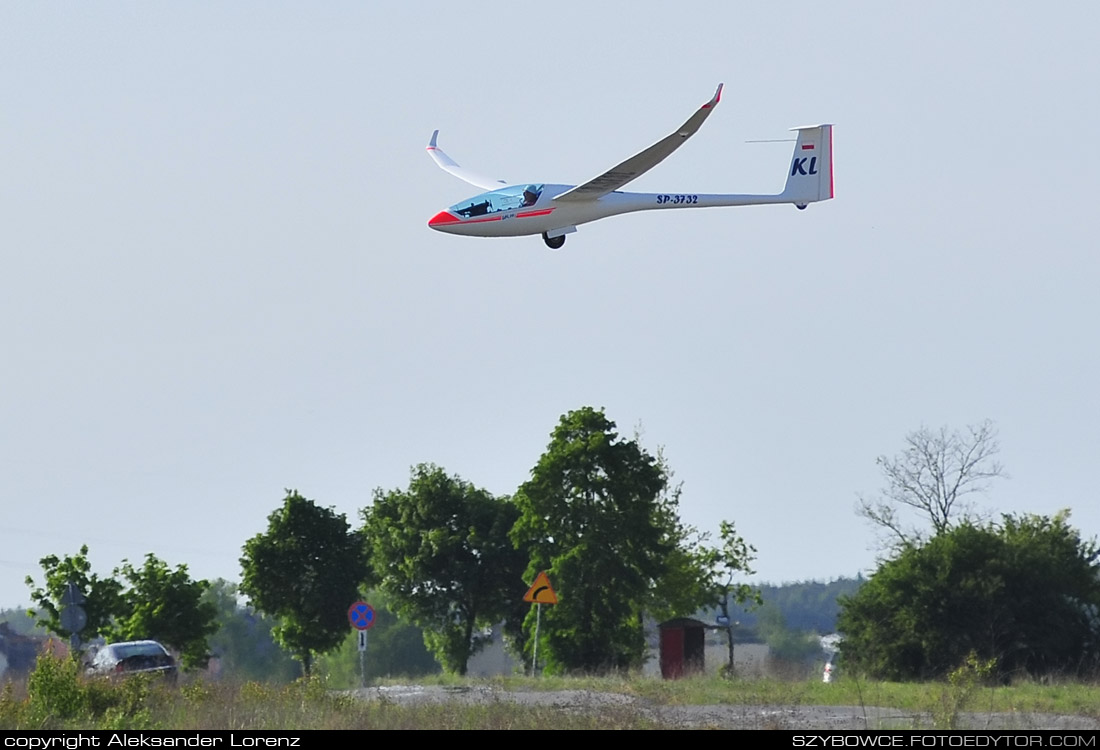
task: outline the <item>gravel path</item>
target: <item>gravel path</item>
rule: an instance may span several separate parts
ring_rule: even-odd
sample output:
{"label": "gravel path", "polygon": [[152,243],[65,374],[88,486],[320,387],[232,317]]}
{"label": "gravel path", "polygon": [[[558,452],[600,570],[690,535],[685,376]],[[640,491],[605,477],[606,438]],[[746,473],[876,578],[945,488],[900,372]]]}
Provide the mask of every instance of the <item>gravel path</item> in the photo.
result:
{"label": "gravel path", "polygon": [[[386,700],[401,704],[427,704],[457,701],[473,704],[507,702],[523,705],[547,706],[576,711],[598,711],[606,707],[630,707],[664,726],[689,728],[768,729],[804,729],[827,730],[932,728],[932,721],[928,715],[880,707],[842,706],[716,705],[676,706],[658,705],[632,696],[583,690],[541,691],[505,691],[486,686],[452,688],[437,686],[387,686],[350,691],[353,695],[365,699]],[[1010,729],[1099,730],[1100,721],[1087,717],[1046,714],[972,714],[961,715],[961,724],[972,729]]]}

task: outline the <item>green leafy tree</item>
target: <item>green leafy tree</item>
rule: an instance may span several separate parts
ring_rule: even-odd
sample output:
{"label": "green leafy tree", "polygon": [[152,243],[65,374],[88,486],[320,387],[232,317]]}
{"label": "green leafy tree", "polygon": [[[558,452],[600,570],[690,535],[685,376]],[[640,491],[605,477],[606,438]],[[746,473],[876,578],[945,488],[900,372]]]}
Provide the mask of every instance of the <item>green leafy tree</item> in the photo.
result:
{"label": "green leafy tree", "polygon": [[[544,609],[540,651],[550,672],[599,671],[640,667],[645,655],[643,613],[647,608],[657,613],[694,612],[700,605],[717,603],[727,582],[723,569],[746,571],[752,548],[739,545],[731,524],[725,532],[731,544],[715,551],[695,530],[679,522],[679,488],[669,490],[669,471],[660,457],[652,457],[634,440],[622,440],[603,411],[588,407],[563,415],[547,449],[515,497],[522,513],[512,532],[513,541],[530,550],[529,581],[540,570],[547,570],[558,594],[560,604]],[[532,631],[535,616],[532,611],[525,624]]]}
{"label": "green leafy tree", "polygon": [[90,641],[105,633],[119,608],[122,584],[113,578],[102,578],[91,572],[87,545],[83,545],[77,555],[60,558],[55,555],[46,556],[40,560],[45,576],[45,584],[37,586],[31,576],[26,577],[26,583],[31,589],[31,598],[36,608],[27,612],[37,623],[63,638],[68,638],[73,634],[61,625],[62,601],[70,583],[84,596],[84,602],[80,605],[86,614],[86,623],[79,635],[84,642]]}
{"label": "green leafy tree", "polygon": [[129,585],[119,598],[118,615],[107,633],[112,640],[121,641],[151,639],[159,641],[178,652],[185,668],[205,667],[208,656],[208,639],[217,629],[215,607],[202,599],[209,585],[206,580],[192,580],[185,565],[179,565],[174,570],[153,554],[148,553],[142,566],[137,568],[127,561],[113,572]]}
{"label": "green leafy tree", "polygon": [[320,506],[289,489],[283,505],[268,517],[268,530],[246,542],[241,562],[243,573],[241,589],[258,609],[280,619],[273,633],[279,643],[299,660],[306,675],[310,674],[314,655],[332,650],[340,645],[348,631],[347,609],[359,597],[359,587],[369,575],[361,536],[351,530],[344,515]]}
{"label": "green leafy tree", "polygon": [[731,603],[752,606],[759,605],[762,601],[760,592],[749,584],[735,579],[742,576],[751,576],[756,572],[750,567],[757,551],[738,534],[732,522],[721,521],[719,537],[722,543],[717,547],[710,545],[708,536],[691,527],[679,527],[669,538],[676,543],[668,557],[666,573],[655,583],[651,593],[650,610],[658,620],[693,612],[702,607],[726,606],[725,615],[729,616],[728,607]]}
{"label": "green leafy tree", "polygon": [[1021,673],[1036,676],[1058,673],[1089,674],[1100,665],[1100,581],[1096,541],[1085,541],[1068,523],[1068,510],[1053,516],[1004,516],[999,524],[976,525],[965,521],[917,546],[906,547],[893,559],[885,562],[853,596],[842,598],[838,626],[845,636],[841,648],[845,663],[872,676],[894,679],[941,678],[973,656],[982,661],[994,660],[1002,678]]}
{"label": "green leafy tree", "polygon": [[522,574],[528,558],[510,542],[508,535],[520,512],[507,498],[498,498],[434,465],[422,464],[412,469],[408,490],[375,491],[373,505],[362,512],[372,568],[379,572],[379,583],[396,612],[423,629],[425,644],[447,670],[465,675],[469,658],[489,640],[479,631],[504,618],[522,593]]}

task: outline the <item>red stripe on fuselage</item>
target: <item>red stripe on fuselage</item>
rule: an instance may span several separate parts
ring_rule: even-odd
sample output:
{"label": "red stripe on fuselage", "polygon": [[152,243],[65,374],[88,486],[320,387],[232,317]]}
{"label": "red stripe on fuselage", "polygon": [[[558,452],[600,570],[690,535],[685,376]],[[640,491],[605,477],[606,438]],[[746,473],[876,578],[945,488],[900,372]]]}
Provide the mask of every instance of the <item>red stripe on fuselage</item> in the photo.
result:
{"label": "red stripe on fuselage", "polygon": [[[429,220],[428,227],[437,227],[458,224],[469,224],[496,221],[501,221],[504,217],[500,215],[464,219],[445,210],[438,213]],[[536,210],[517,213],[515,218],[528,218],[548,215],[554,211],[553,207],[548,209]]]}

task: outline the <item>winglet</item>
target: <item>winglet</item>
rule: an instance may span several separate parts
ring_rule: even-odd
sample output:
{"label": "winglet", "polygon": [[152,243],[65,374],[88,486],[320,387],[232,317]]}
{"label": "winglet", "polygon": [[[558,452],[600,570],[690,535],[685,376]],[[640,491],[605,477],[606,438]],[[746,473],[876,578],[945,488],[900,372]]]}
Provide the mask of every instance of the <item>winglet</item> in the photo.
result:
{"label": "winglet", "polygon": [[720,83],[718,86],[714,96],[707,104],[703,105],[703,108],[706,109],[711,108],[717,105],[720,101],[721,94],[724,84]]}
{"label": "winglet", "polygon": [[432,149],[437,148],[437,138],[439,133],[439,129],[435,129],[433,133],[427,148]]}

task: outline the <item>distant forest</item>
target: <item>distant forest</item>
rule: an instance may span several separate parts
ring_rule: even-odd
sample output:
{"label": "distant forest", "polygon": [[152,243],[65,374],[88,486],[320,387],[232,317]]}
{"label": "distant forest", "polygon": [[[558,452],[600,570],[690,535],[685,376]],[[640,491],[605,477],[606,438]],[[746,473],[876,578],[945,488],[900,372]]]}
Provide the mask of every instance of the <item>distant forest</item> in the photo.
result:
{"label": "distant forest", "polygon": [[861,576],[854,578],[841,578],[827,583],[814,581],[790,583],[779,585],[762,585],[760,589],[764,604],[754,610],[742,612],[732,617],[737,619],[744,628],[755,628],[764,614],[769,610],[778,610],[787,629],[795,631],[814,632],[822,635],[836,632],[836,625],[839,609],[837,598],[842,595],[853,595],[866,580]]}

